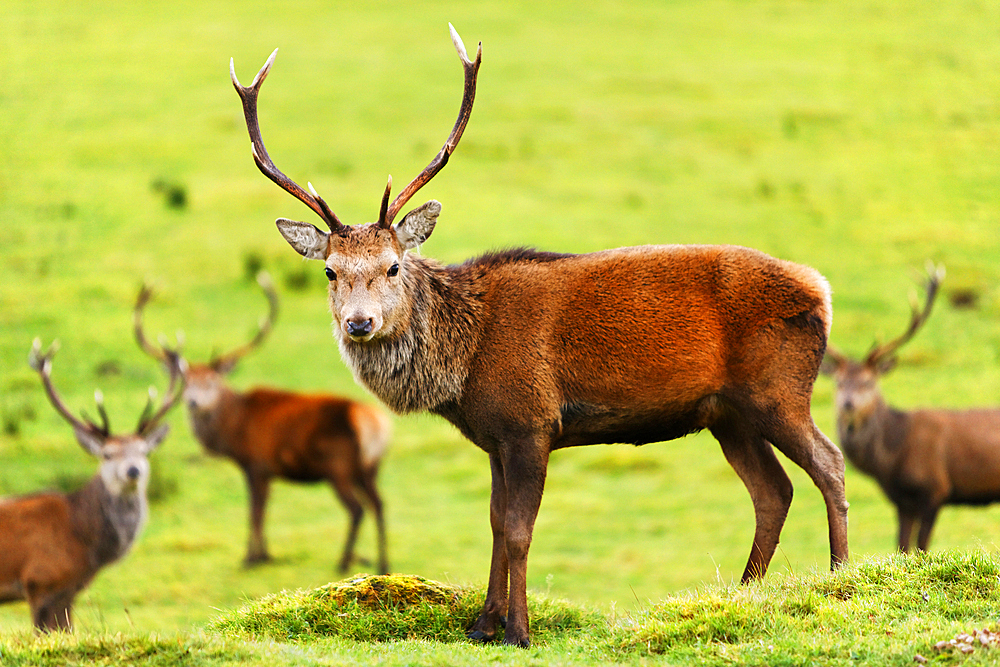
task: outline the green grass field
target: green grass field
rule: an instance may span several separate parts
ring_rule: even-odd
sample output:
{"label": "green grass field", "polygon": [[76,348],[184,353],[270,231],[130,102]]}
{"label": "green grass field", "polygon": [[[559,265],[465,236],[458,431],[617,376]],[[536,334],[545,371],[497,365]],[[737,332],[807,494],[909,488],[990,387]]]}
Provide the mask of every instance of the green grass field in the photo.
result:
{"label": "green grass field", "polygon": [[[238,98],[228,79],[229,57],[246,84],[275,47],[281,48],[259,101],[263,136],[276,163],[296,181],[310,181],[346,223],[374,220],[387,173],[404,184],[432,158],[451,127],[461,95],[461,70],[447,34],[450,20],[470,47],[483,41],[483,63],[473,119],[450,164],[412,203],[438,198],[444,211],[423,253],[449,263],[515,244],[578,252],[642,243],[735,243],[815,266],[834,289],[833,345],[853,355],[903,330],[918,275],[928,258],[947,266],[944,298],[882,389],[897,407],[989,405],[1000,401],[1000,75],[999,8],[990,2],[740,0],[571,3],[310,3],[220,2],[132,3],[126,7],[12,0],[0,20],[0,496],[80,481],[96,469],[47,402],[25,359],[33,338],[62,341],[52,376],[72,408],[91,408],[94,388],[102,388],[116,431],[133,427],[150,384],[164,387],[164,377],[131,339],[131,305],[143,279],[159,290],[145,317],[151,332],[184,330],[188,355],[197,360],[245,341],[267,306],[248,273],[261,263],[278,281],[283,307],[271,339],[233,373],[232,383],[330,391],[372,401],[349,377],[331,336],[321,265],[302,262],[273,228],[277,216],[316,222],[308,210],[259,174],[252,161]],[[593,447],[554,454],[529,563],[531,590],[608,613],[642,613],[667,596],[739,578],[749,549],[754,524],[749,497],[708,434],[643,448]],[[271,593],[332,582],[347,518],[328,488],[276,485],[267,527],[276,564],[245,571],[246,501],[242,480],[232,463],[204,456],[179,410],[169,418],[174,430],[153,459],[157,493],[147,528],[128,559],[102,572],[76,603],[77,636],[201,633],[211,618]],[[489,563],[488,458],[440,419],[414,415],[396,419],[396,436],[380,478],[387,506],[392,570],[458,585],[484,586]],[[787,463],[797,492],[771,572],[792,577],[823,571],[828,561],[825,515],[819,493],[800,470]],[[890,552],[895,543],[895,513],[872,481],[848,469],[851,549],[857,561]],[[931,548],[995,552],[1000,534],[1000,508],[944,509]],[[26,604],[0,606],[0,644],[30,630]],[[833,437],[832,382],[821,377],[814,396],[814,418]],[[366,523],[359,550],[374,554],[374,535]],[[354,660],[376,660],[369,645]],[[972,295],[973,308],[950,305]]]}

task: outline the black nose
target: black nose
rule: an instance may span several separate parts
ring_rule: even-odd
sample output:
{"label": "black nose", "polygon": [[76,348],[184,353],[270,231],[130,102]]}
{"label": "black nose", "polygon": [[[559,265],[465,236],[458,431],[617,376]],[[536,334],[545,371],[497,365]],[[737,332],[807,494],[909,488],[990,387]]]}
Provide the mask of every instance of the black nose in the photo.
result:
{"label": "black nose", "polygon": [[134,480],[138,479],[140,475],[140,469],[136,466],[130,466],[127,471],[127,475],[129,479]]}
{"label": "black nose", "polygon": [[354,336],[365,336],[371,333],[373,322],[371,318],[365,319],[349,319],[347,322],[347,330],[349,335]]}

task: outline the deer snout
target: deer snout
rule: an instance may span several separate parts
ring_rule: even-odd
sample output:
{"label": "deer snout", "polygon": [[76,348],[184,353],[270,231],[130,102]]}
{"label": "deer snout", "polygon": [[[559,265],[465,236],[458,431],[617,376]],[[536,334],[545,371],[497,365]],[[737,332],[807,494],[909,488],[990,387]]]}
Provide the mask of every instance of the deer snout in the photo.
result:
{"label": "deer snout", "polygon": [[141,471],[138,466],[132,465],[127,469],[126,474],[129,480],[135,481],[140,477]]}
{"label": "deer snout", "polygon": [[372,335],[374,325],[372,317],[355,316],[345,320],[345,329],[347,334],[353,338],[362,338]]}

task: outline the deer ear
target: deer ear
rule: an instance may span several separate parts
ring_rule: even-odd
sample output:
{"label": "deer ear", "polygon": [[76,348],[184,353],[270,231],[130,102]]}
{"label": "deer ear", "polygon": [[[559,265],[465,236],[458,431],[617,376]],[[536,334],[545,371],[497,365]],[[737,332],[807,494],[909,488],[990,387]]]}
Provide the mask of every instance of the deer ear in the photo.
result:
{"label": "deer ear", "polygon": [[289,244],[300,254],[309,259],[326,260],[330,235],[311,224],[280,218],[275,221],[280,232]]}
{"label": "deer ear", "polygon": [[104,439],[92,432],[84,429],[74,428],[74,434],[80,445],[90,454],[96,457],[100,457],[101,451],[105,443]]}
{"label": "deer ear", "polygon": [[394,227],[397,238],[404,250],[415,248],[420,245],[431,235],[441,210],[441,204],[435,200],[431,200],[420,207],[411,211],[398,223]]}
{"label": "deer ear", "polygon": [[875,369],[878,374],[883,375],[889,372],[895,368],[899,359],[895,354],[885,359],[880,360],[875,364]]}
{"label": "deer ear", "polygon": [[240,358],[238,356],[234,358],[230,357],[224,357],[212,360],[210,364],[209,364],[212,369],[221,375],[227,375],[235,368]]}
{"label": "deer ear", "polygon": [[159,446],[169,432],[170,428],[169,424],[162,424],[150,434],[144,438],[144,439],[147,444],[147,453],[151,452]]}

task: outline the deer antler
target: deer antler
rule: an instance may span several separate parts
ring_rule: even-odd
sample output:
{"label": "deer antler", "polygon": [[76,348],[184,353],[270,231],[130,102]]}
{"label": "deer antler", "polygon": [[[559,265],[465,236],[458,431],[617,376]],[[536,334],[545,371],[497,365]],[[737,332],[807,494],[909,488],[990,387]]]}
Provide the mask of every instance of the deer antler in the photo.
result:
{"label": "deer antler", "polygon": [[443,147],[422,172],[407,185],[393,201],[391,205],[387,205],[392,181],[390,176],[383,196],[378,224],[383,228],[389,228],[399,211],[414,194],[437,174],[446,164],[459,141],[471,116],[475,96],[477,73],[481,63],[482,43],[479,44],[475,61],[470,61],[464,43],[450,22],[449,27],[452,40],[462,62],[465,80],[463,98],[457,120]]}
{"label": "deer antler", "polygon": [[180,352],[183,345],[183,337],[181,332],[177,332],[177,347],[173,349],[167,347],[165,337],[161,334],[158,348],[148,341],[144,333],[143,318],[143,312],[146,305],[152,298],[153,292],[152,288],[144,283],[140,289],[133,312],[134,335],[140,348],[153,358],[165,363],[169,362],[171,353],[180,358]]}
{"label": "deer antler", "polygon": [[915,295],[911,299],[911,319],[908,327],[902,335],[884,344],[874,346],[865,359],[866,365],[875,366],[896,352],[899,348],[910,340],[925,323],[929,316],[940,285],[945,275],[945,270],[943,266],[935,266],[930,261],[926,268],[928,276],[925,287],[926,295],[923,307],[920,306]]}
{"label": "deer antler", "polygon": [[[248,87],[241,86],[236,76],[233,58],[230,64],[231,79],[242,101],[247,128],[251,140],[253,159],[262,173],[282,188],[304,203],[325,221],[332,232],[339,232],[346,228],[308,182],[308,193],[280,171],[270,158],[262,141],[257,114],[257,99],[261,85],[269,72],[277,53],[276,48]],[[378,223],[381,228],[388,228],[400,210],[413,195],[443,168],[460,140],[471,115],[475,94],[477,73],[481,63],[482,47],[480,42],[475,61],[470,61],[464,44],[453,26],[449,22],[449,28],[453,43],[462,61],[465,77],[463,98],[457,121],[441,150],[423,171],[389,204],[392,180],[390,175],[383,195]]]}
{"label": "deer antler", "polygon": [[59,347],[57,340],[43,353],[41,347],[41,340],[36,338],[33,343],[29,356],[29,366],[39,373],[50,402],[56,410],[75,430],[85,433],[89,433],[105,439],[109,434],[107,416],[104,410],[102,397],[98,391],[94,396],[104,420],[103,428],[88,420],[81,420],[75,417],[60,398],[51,380],[51,361]]}
{"label": "deer antler", "polygon": [[224,355],[217,356],[211,363],[213,367],[230,366],[261,344],[270,332],[278,312],[278,296],[273,282],[268,272],[262,271],[257,275],[257,281],[263,290],[268,300],[269,306],[268,315],[259,321],[257,333],[250,342]]}
{"label": "deer antler", "polygon": [[272,67],[278,49],[275,49],[254,78],[249,87],[241,86],[235,74],[234,61],[231,57],[230,70],[232,82],[242,101],[246,123],[252,146],[252,154],[255,162],[261,172],[282,188],[304,203],[324,220],[332,232],[341,231],[344,226],[322,198],[316,193],[311,184],[307,182],[310,192],[306,191],[280,171],[271,159],[263,143],[257,117],[257,99],[261,85]]}
{"label": "deer antler", "polygon": [[166,352],[164,348],[152,345],[145,336],[143,326],[143,311],[147,303],[151,300],[153,293],[152,287],[144,283],[140,289],[134,309],[133,315],[134,333],[135,337],[140,348],[153,358],[162,361],[166,361]]}
{"label": "deer antler", "polygon": [[156,396],[156,391],[154,387],[149,387],[149,398],[138,423],[136,434],[143,437],[149,435],[158,425],[163,418],[176,403],[182,393],[184,385],[183,379],[184,361],[180,356],[177,351],[163,348],[165,361],[170,373],[170,379],[163,403],[157,411],[153,414],[153,407]]}

